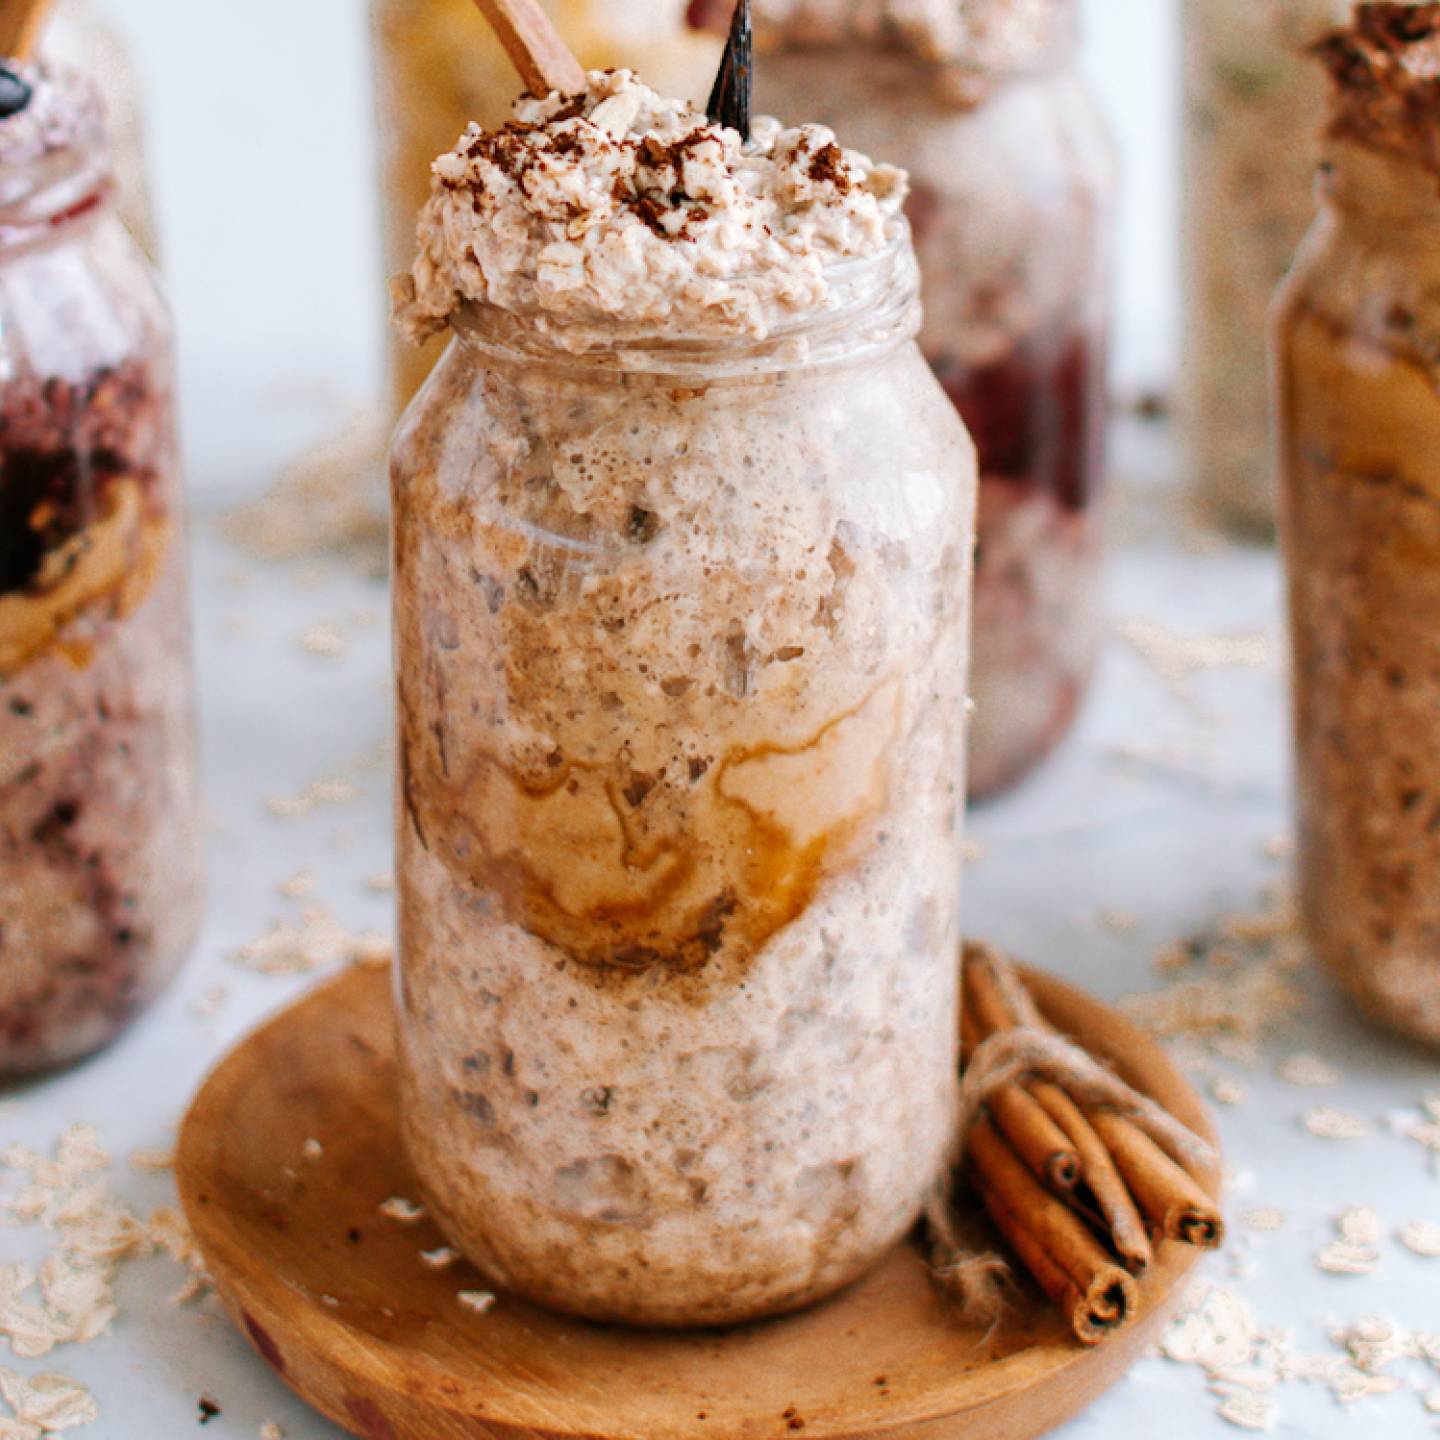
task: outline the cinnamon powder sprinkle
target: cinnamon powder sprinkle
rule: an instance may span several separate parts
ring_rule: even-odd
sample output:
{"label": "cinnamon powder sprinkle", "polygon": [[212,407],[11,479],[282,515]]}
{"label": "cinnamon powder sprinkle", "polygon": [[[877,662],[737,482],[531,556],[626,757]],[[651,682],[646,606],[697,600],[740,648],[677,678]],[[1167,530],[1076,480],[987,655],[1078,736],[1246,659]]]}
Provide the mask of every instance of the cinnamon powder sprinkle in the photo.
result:
{"label": "cinnamon powder sprinkle", "polygon": [[1371,3],[1357,6],[1352,25],[1327,35],[1311,51],[1329,71],[1333,85],[1333,108],[1329,136],[1420,162],[1440,178],[1440,4]]}

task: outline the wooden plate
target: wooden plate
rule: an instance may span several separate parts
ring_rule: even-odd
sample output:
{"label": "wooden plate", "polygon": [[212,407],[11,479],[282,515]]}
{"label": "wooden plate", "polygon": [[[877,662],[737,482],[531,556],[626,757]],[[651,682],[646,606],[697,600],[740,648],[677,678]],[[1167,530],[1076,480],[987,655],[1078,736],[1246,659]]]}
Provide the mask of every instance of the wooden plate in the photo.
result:
{"label": "wooden plate", "polygon": [[[423,1266],[418,1252],[444,1244],[431,1222],[405,1226],[377,1213],[386,1198],[416,1193],[397,1139],[389,976],[359,967],[318,988],[242,1043],[205,1082],[184,1123],[176,1165],[183,1202],[211,1273],[233,1317],[266,1362],[313,1407],[366,1440],[855,1440],[1027,1440],[1051,1430],[1099,1395],[1152,1343],[1198,1254],[1188,1247],[1166,1243],[1142,1285],[1143,1309],[1137,1323],[1095,1350],[1077,1344],[1039,1293],[1026,1290],[998,1332],[987,1336],[950,1321],[915,1249],[902,1246],[846,1293],[813,1311],[732,1331],[640,1332],[579,1322],[505,1296],[485,1315],[464,1309],[456,1294],[486,1282],[464,1263],[438,1273]],[[1052,978],[1028,978],[1046,1015],[1193,1127],[1214,1138],[1201,1103],[1164,1055],[1117,1013]]]}

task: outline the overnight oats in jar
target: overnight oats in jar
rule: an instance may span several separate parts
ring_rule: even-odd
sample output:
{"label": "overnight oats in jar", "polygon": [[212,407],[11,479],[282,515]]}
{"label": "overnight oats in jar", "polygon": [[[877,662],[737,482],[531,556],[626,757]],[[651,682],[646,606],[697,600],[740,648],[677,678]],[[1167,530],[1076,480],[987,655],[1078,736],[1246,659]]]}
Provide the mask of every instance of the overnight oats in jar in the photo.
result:
{"label": "overnight oats in jar", "polygon": [[907,1231],[948,1156],[956,1087],[957,897],[963,811],[963,723],[975,474],[972,445],[916,347],[917,275],[901,209],[904,176],[839,147],[827,129],[757,120],[750,143],[622,72],[591,72],[588,94],[518,102],[516,122],[495,133],[473,127],[437,165],[412,278],[401,286],[402,318],[420,335],[448,323],[452,345],[400,425],[392,465],[400,742],[399,853],[402,1126],[431,1213],[500,1285],[593,1319],[664,1325],[733,1323],[818,1301],[861,1273]]}
{"label": "overnight oats in jar", "polygon": [[757,105],[775,113],[809,115],[841,132],[860,150],[901,164],[912,177],[908,213],[923,277],[922,349],[975,439],[981,473],[975,569],[969,777],[971,797],[993,796],[1024,777],[1070,730],[1094,670],[1102,635],[1103,486],[1113,213],[1113,153],[1098,110],[1075,65],[1077,30],[1071,0],[931,0],[926,4],[756,0],[757,43],[769,49],[755,75]]}
{"label": "overnight oats in jar", "polygon": [[47,63],[0,71],[0,253],[0,848],[0,1074],[14,1075],[71,1061],[110,1040],[173,975],[194,941],[199,919],[200,885],[191,663],[168,323],[148,266],[115,214],[100,103],[88,80]]}
{"label": "overnight oats in jar", "polygon": [[[414,254],[414,218],[429,194],[431,160],[449,146],[468,120],[493,128],[507,121],[515,74],[504,50],[472,0],[372,0],[384,257],[388,274],[405,270]],[[569,47],[588,69],[630,64],[666,92],[697,100],[707,94],[719,55],[718,40],[685,24],[685,0],[545,0],[545,8]],[[407,404],[444,348],[438,340],[419,348],[393,336],[388,356],[395,414]]]}
{"label": "overnight oats in jar", "polygon": [[1308,940],[1317,957],[1372,1017],[1430,1043],[1440,1043],[1440,789],[1435,770],[1440,741],[1440,257],[1440,6],[1361,5],[1351,27],[1326,39],[1317,50],[1334,78],[1335,102],[1322,187],[1322,212],[1277,303],[1273,327],[1282,533],[1287,562],[1293,653],[1301,905]]}

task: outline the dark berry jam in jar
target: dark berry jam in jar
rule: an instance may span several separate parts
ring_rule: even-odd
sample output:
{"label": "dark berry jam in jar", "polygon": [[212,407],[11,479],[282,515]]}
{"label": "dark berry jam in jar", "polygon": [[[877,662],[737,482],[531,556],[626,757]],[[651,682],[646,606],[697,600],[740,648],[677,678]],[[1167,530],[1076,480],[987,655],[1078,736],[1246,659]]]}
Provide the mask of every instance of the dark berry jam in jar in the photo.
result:
{"label": "dark berry jam in jar", "polygon": [[811,15],[802,26],[780,0],[757,0],[757,33],[779,48],[756,69],[757,106],[766,112],[809,115],[841,131],[849,143],[907,168],[913,185],[908,210],[924,279],[923,351],[974,436],[981,472],[975,583],[968,788],[972,798],[996,794],[1026,775],[1068,733],[1089,684],[1102,636],[1103,485],[1113,212],[1113,156],[1103,123],[1074,62],[1076,26],[1069,0],[978,0],[950,25],[923,34],[883,19],[895,3],[851,8],[828,29]]}
{"label": "dark berry jam in jar", "polygon": [[0,929],[0,1078],[74,1061],[111,1039],[176,972],[196,937],[201,889],[194,753],[193,691],[168,322],[148,266],[112,210],[113,187],[99,103],[88,81],[71,71],[45,64],[17,67],[29,98],[0,121]]}

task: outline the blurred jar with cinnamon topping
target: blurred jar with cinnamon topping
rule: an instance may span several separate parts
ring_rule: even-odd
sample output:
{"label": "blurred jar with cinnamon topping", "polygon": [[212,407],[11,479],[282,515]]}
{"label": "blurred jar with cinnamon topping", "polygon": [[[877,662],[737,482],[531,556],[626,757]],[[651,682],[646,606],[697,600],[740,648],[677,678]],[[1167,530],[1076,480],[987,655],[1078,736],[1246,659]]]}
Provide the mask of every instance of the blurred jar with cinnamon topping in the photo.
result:
{"label": "blurred jar with cinnamon topping", "polygon": [[1184,141],[1183,162],[1183,357],[1179,406],[1188,483],[1206,519],[1258,537],[1273,536],[1275,516],[1265,351],[1266,316],[1275,288],[1285,275],[1314,214],[1313,181],[1325,111],[1324,80],[1305,54],[1306,48],[1349,15],[1351,0],[1185,0],[1183,8]]}
{"label": "blurred jar with cinnamon topping", "polygon": [[401,313],[411,334],[450,329],[451,346],[399,426],[392,461],[400,764],[398,865],[402,1130],[432,1215],[497,1284],[596,1319],[667,1325],[732,1323],[814,1302],[853,1279],[907,1232],[947,1157],[954,1115],[965,682],[975,474],[972,444],[917,348],[917,274],[902,211],[903,175],[842,148],[826,128],[755,121],[753,144],[624,73],[592,72],[587,94],[521,103],[514,129],[471,129],[438,164]]}
{"label": "blurred jar with cinnamon topping", "polygon": [[[1113,151],[1097,108],[1076,64],[1077,24],[1071,0],[922,0],[922,4],[842,0],[756,0],[756,104],[784,118],[803,115],[833,126],[865,152],[905,167],[913,183],[908,209],[923,277],[922,349],[975,439],[981,474],[975,579],[969,786],[973,799],[994,795],[1025,777],[1070,731],[1092,676],[1101,638],[1105,444],[1114,184]],[[716,2],[712,22],[729,6]]]}
{"label": "blurred jar with cinnamon topping", "polygon": [[1440,583],[1440,153],[1440,4],[1358,6],[1352,25],[1327,37],[1317,48],[1334,81],[1333,114],[1322,172],[1322,210],[1277,301],[1273,329],[1282,536],[1287,564],[1293,661],[1301,907],[1310,948],[1368,1014],[1421,1040],[1440,1042]]}
{"label": "blurred jar with cinnamon topping", "polygon": [[[429,192],[431,160],[450,147],[469,120],[493,127],[505,122],[520,84],[512,64],[472,0],[372,0],[383,247],[387,275],[406,269],[413,253],[414,218]],[[630,67],[668,93],[703,102],[713,79],[721,48],[716,38],[685,23],[686,0],[540,0],[570,48],[587,68]],[[394,339],[388,354],[394,413],[402,411],[444,348],[436,342],[416,348]]]}
{"label": "blurred jar with cinnamon topping", "polygon": [[80,74],[44,63],[0,72],[0,603],[0,1075],[28,1072],[75,1059],[109,1040],[170,980],[196,938],[200,897],[191,664],[168,322],[147,263],[114,212],[114,186],[97,93]]}

